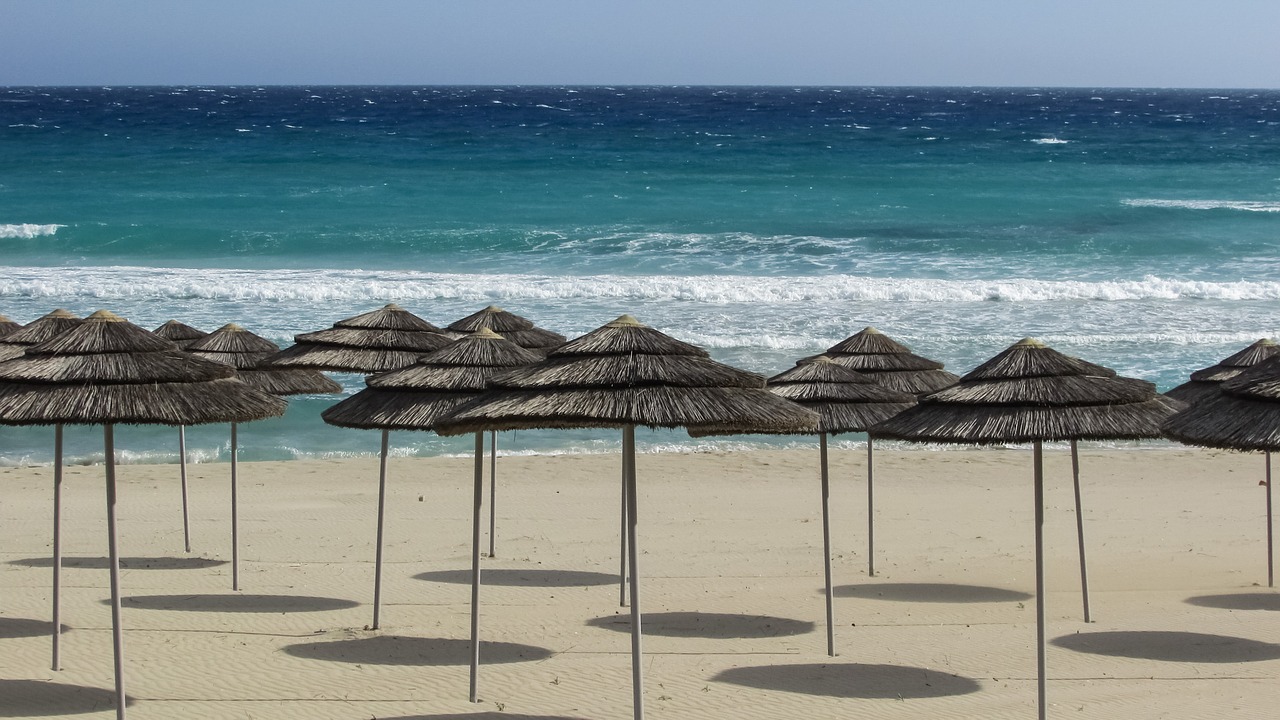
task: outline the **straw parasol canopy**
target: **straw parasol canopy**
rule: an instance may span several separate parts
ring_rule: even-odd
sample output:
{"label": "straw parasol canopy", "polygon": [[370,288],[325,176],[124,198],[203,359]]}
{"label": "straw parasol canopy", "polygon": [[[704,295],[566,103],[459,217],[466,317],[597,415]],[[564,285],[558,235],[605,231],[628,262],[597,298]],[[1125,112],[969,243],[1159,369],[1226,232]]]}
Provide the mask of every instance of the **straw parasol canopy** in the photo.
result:
{"label": "straw parasol canopy", "polygon": [[301,368],[264,366],[264,360],[280,351],[278,345],[232,322],[202,338],[193,341],[184,349],[197,357],[222,363],[236,368],[239,380],[261,391],[277,396],[303,394],[337,393],[342,391],[341,385],[316,370]]}
{"label": "straw parasol canopy", "polygon": [[448,331],[461,334],[469,334],[484,329],[490,330],[513,342],[523,348],[543,351],[547,351],[566,342],[567,338],[557,333],[536,327],[532,321],[498,307],[492,305],[446,326]]}
{"label": "straw parasol canopy", "polygon": [[950,386],[959,380],[958,376],[944,370],[942,363],[916,355],[907,347],[872,327],[867,327],[826,350],[823,354],[839,364],[862,373],[876,382],[899,391],[922,395]]}
{"label": "straw parasol canopy", "polygon": [[186,355],[173,344],[107,311],[98,311],[82,322],[54,338],[28,348],[22,357],[0,364],[0,424],[17,425],[67,424],[103,424],[115,679],[116,715],[121,720],[126,716],[115,505],[116,501],[114,423],[171,425],[247,421],[283,414],[284,400],[260,392],[237,380],[232,367]]}
{"label": "straw parasol canopy", "polygon": [[394,304],[389,304],[380,309],[338,321],[330,329],[295,335],[296,344],[269,358],[267,363],[275,366],[366,373],[376,373],[412,365],[420,355],[442,348],[452,341],[436,326]]}
{"label": "straw parasol canopy", "polygon": [[21,328],[21,324],[18,323],[1,314],[0,315],[0,339]]}
{"label": "straw parasol canopy", "polygon": [[[1183,404],[1156,394],[1153,383],[1118,376],[1110,369],[1059,353],[1038,341],[1030,338],[1019,341],[961,378],[956,385],[921,398],[918,405],[870,429],[871,436],[919,442],[994,444],[1032,442],[1035,507],[1036,579],[1039,718],[1045,718],[1045,640],[1043,552],[1043,470],[1042,445],[1044,441],[1138,439],[1159,437],[1160,423]],[[1084,548],[1077,481],[1076,492],[1082,580],[1088,614],[1084,564]]]}
{"label": "straw parasol canopy", "polygon": [[185,349],[193,342],[207,336],[208,333],[174,319],[170,319],[151,332],[156,335],[175,343],[181,349]]}
{"label": "straw parasol canopy", "polygon": [[1204,399],[1216,396],[1218,384],[1236,377],[1249,368],[1280,353],[1280,345],[1269,339],[1264,338],[1256,341],[1247,347],[1225,358],[1216,364],[1193,372],[1189,381],[1169,390],[1165,395],[1189,404],[1194,404]]}
{"label": "straw parasol canopy", "polygon": [[[652,427],[718,428],[741,432],[817,431],[818,414],[764,390],[764,377],[715,362],[701,348],[679,341],[625,315],[553,350],[543,362],[492,376],[488,392],[435,425],[442,436],[475,432],[477,456],[482,449],[482,431],[546,428],[621,428],[623,432],[623,471],[626,565],[629,570],[632,644],[633,715],[643,719],[640,600],[637,541],[637,493],[634,432],[637,425]],[[476,669],[479,657],[478,616],[479,570],[477,551],[482,465],[477,457],[473,527],[472,644],[471,700],[476,700]]]}
{"label": "straw parasol canopy", "polygon": [[22,355],[25,348],[51,339],[82,322],[80,318],[63,309],[56,309],[28,324],[3,336],[0,340],[0,361],[8,360]]}
{"label": "straw parasol canopy", "polygon": [[1280,451],[1280,358],[1273,357],[1237,374],[1234,378],[1215,384],[1213,392],[1168,419],[1163,425],[1164,434],[1178,441],[1199,446],[1242,451]]}

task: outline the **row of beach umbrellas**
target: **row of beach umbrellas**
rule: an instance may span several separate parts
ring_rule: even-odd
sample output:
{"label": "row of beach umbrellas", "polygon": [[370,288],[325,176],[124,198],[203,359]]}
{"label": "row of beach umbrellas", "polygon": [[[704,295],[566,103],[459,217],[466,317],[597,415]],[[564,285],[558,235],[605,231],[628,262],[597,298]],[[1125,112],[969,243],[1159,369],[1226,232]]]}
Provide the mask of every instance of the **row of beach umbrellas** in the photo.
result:
{"label": "row of beach umbrellas", "polygon": [[[491,307],[449,326],[447,333],[394,304],[296,337],[296,344],[285,350],[232,324],[206,336],[177,323],[165,323],[154,335],[102,310],[82,322],[60,310],[0,337],[0,358],[11,352],[15,359],[0,365],[0,424],[104,424],[118,716],[124,715],[117,556],[114,533],[114,459],[111,426],[118,422],[184,425],[205,422],[232,422],[234,495],[234,424],[284,412],[280,394],[334,391],[318,369],[368,373],[367,388],[326,410],[323,419],[335,425],[383,430],[373,628],[378,625],[388,432],[393,429],[433,430],[441,435],[475,434],[471,698],[475,700],[479,651],[479,549],[484,433],[527,428],[614,428],[623,431],[621,578],[629,576],[633,661],[634,715],[643,717],[634,427],[686,428],[693,435],[752,433],[814,434],[819,437],[827,592],[828,652],[833,655],[826,436],[864,430],[872,438],[975,444],[1032,443],[1036,504],[1038,685],[1039,714],[1044,717],[1044,630],[1042,537],[1042,443],[1071,441],[1079,522],[1078,440],[1157,438],[1162,432],[1193,444],[1270,451],[1280,437],[1280,416],[1269,417],[1280,395],[1280,364],[1266,362],[1276,347],[1265,340],[1194,376],[1188,385],[1161,397],[1153,385],[1060,353],[1034,340],[1020,341],[960,379],[870,327],[770,380],[711,360],[706,352],[624,316],[570,342],[510,313]],[[1193,384],[1200,394],[1189,410],[1172,397]],[[868,574],[874,574],[874,527],[868,522]],[[1079,526],[1082,584],[1088,617],[1083,531]],[[872,500],[872,442],[868,442],[868,516]],[[212,407],[201,399],[211,391],[221,394]]]}

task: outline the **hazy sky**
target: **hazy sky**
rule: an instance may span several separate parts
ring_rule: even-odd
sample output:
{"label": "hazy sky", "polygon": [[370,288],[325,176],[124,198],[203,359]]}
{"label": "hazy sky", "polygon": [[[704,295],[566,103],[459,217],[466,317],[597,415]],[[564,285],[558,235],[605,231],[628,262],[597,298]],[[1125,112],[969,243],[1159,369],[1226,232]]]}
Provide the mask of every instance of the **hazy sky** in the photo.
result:
{"label": "hazy sky", "polygon": [[1265,0],[629,0],[0,0],[0,85],[83,84],[683,84],[1129,86],[1158,87],[1280,87],[1280,1]]}

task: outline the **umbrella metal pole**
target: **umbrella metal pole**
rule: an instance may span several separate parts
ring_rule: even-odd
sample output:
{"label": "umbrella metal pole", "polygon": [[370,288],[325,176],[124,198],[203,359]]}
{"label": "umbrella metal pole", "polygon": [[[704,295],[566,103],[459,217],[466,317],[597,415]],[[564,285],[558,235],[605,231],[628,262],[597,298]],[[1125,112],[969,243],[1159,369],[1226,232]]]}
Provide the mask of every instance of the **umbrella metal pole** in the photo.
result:
{"label": "umbrella metal pole", "polygon": [[491,459],[490,466],[490,515],[489,538],[489,557],[494,559],[495,555],[496,517],[496,459],[497,455],[496,442],[496,430],[490,432]]}
{"label": "umbrella metal pole", "polygon": [[55,425],[54,464],[54,509],[52,603],[52,649],[51,670],[56,671],[60,670],[60,636],[61,632],[60,613],[60,580],[62,565],[61,534],[61,526],[63,467],[63,425]]}
{"label": "umbrella metal pole", "polygon": [[622,461],[622,481],[620,531],[620,561],[619,584],[619,607],[626,607],[628,603],[627,598],[628,556],[628,539],[627,535],[628,519],[628,503],[627,484],[629,475],[628,468],[629,459],[625,450],[625,439]]}
{"label": "umbrella metal pole", "polygon": [[114,657],[116,720],[125,720],[125,697],[123,673],[123,639],[121,621],[121,603],[119,581],[119,556],[117,546],[116,517],[116,488],[113,426],[109,424],[104,426],[104,444],[106,487],[106,502],[109,550],[109,559],[112,629]]}
{"label": "umbrella metal pole", "polygon": [[1037,688],[1038,716],[1040,720],[1046,720],[1046,664],[1044,588],[1043,549],[1043,458],[1042,441],[1036,440],[1034,447],[1034,472],[1036,583],[1037,661]]}
{"label": "umbrella metal pole", "polygon": [[191,549],[188,503],[187,460],[185,437],[185,426],[180,425],[178,429],[178,438],[180,461],[180,475],[184,542],[185,552],[190,553]]}
{"label": "umbrella metal pole", "polygon": [[633,715],[635,720],[643,720],[644,714],[642,687],[642,624],[639,599],[639,584],[637,538],[637,496],[635,462],[635,426],[627,426],[624,431],[624,466],[626,470],[626,490],[628,509],[627,535],[631,583],[630,588],[631,613],[633,696]]}
{"label": "umbrella metal pole", "polygon": [[469,698],[472,703],[478,702],[477,687],[480,643],[479,636],[480,542],[480,524],[481,520],[484,458],[484,445],[483,432],[479,431],[475,433],[474,464],[473,527],[471,607],[471,636],[470,679]]}
{"label": "umbrella metal pole", "polygon": [[867,489],[868,511],[868,576],[874,576],[875,555],[874,548],[874,482],[873,463],[874,459],[873,446],[873,439],[868,435],[867,454]]}
{"label": "umbrella metal pole", "polygon": [[239,591],[238,574],[238,522],[237,475],[237,423],[230,423],[230,461],[231,497],[232,553],[232,567],[233,591]]}
{"label": "umbrella metal pole", "polygon": [[827,651],[829,656],[834,657],[834,621],[829,513],[829,481],[827,433],[821,433],[819,437],[820,441],[820,459],[821,499],[824,561],[827,637]]}
{"label": "umbrella metal pole", "polygon": [[383,556],[383,537],[387,466],[387,461],[389,449],[389,430],[383,428],[381,439],[378,506],[377,515],[375,561],[375,575],[373,609],[373,620],[371,629],[376,630],[380,628],[381,585]]}
{"label": "umbrella metal pole", "polygon": [[1078,539],[1084,622],[1088,623],[1092,622],[1090,608],[1085,542],[1084,538],[1080,481],[1078,450],[1078,443],[1074,438],[1071,442],[1071,453]]}
{"label": "umbrella metal pole", "polygon": [[1266,454],[1266,499],[1268,562],[1268,587],[1274,587],[1274,558],[1272,506],[1272,487],[1271,454],[1268,450]]}

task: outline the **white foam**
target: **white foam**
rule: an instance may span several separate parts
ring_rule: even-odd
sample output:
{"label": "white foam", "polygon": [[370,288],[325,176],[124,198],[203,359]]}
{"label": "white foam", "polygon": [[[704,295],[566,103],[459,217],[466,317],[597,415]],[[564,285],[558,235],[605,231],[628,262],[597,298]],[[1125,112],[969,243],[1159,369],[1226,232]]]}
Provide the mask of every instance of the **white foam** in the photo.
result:
{"label": "white foam", "polygon": [[0,238],[32,239],[37,237],[54,235],[59,228],[65,227],[65,225],[55,224],[37,224],[23,223],[21,224],[0,224]]}
{"label": "white foam", "polygon": [[1199,210],[1211,210],[1224,209],[1254,212],[1280,212],[1280,201],[1245,201],[1223,200],[1181,200],[1159,199],[1125,199],[1122,204],[1133,207],[1144,207]]}
{"label": "white foam", "polygon": [[1067,144],[1073,141],[1058,138],[1056,137],[1045,137],[1043,138],[1036,138],[1029,141],[1035,144],[1050,145]]}

